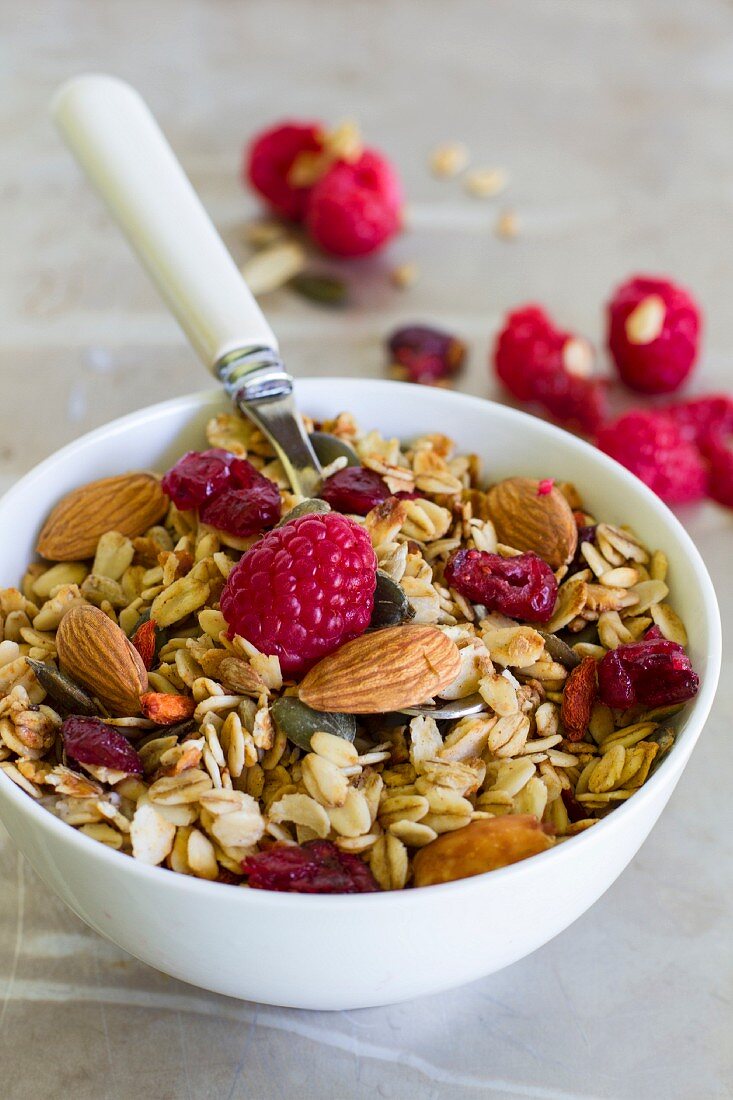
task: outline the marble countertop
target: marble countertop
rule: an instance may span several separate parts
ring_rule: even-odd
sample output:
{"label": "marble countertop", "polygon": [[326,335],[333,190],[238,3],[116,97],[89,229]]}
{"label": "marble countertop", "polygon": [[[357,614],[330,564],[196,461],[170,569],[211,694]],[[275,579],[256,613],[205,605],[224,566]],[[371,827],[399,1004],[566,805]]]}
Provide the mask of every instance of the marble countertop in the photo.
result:
{"label": "marble countertop", "polygon": [[[55,85],[81,70],[109,70],[135,82],[149,101],[238,260],[245,256],[243,226],[256,207],[236,181],[241,145],[254,128],[286,114],[339,119],[352,116],[400,164],[410,200],[410,228],[386,255],[348,268],[354,305],[343,313],[323,311],[280,291],[263,302],[295,373],[382,375],[382,337],[399,321],[433,320],[465,337],[473,349],[462,387],[478,395],[495,393],[485,367],[489,342],[505,309],[532,298],[546,303],[567,326],[600,340],[602,303],[615,283],[638,269],[673,273],[695,290],[706,307],[707,329],[698,389],[730,387],[733,338],[731,231],[733,211],[733,10],[722,0],[595,0],[452,0],[342,0],[251,0],[247,5],[215,0],[29,0],[5,7],[1,176],[4,262],[0,274],[0,489],[76,435],[131,409],[207,385],[207,378],[50,128],[46,104]],[[44,888],[0,828],[0,1092],[6,1100],[114,1100],[131,1095],[160,1100],[273,1100],[285,1096],[330,1100],[367,1096],[412,1100],[531,1097],[547,1100],[716,1098],[733,1095],[730,911],[733,894],[730,648],[714,713],[665,814],[629,869],[583,918],[539,952],[499,974],[456,991],[389,1008],[330,1014],[261,1007],[201,992],[148,969],[90,931]],[[494,203],[471,200],[456,182],[435,182],[425,168],[435,142],[465,140],[478,164],[504,167],[513,177],[509,191]],[[680,513],[714,576],[727,626],[733,601],[729,577],[733,524],[729,513],[707,505]],[[406,293],[389,285],[389,269],[403,260],[419,264],[421,281]],[[518,213],[522,233],[511,243],[492,233],[498,210],[509,206]]]}

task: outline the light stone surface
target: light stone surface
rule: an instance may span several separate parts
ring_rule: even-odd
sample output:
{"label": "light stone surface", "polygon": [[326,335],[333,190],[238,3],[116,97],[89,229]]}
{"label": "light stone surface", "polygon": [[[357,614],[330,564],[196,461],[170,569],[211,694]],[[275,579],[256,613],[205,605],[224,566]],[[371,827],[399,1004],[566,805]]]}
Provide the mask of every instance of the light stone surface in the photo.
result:
{"label": "light stone surface", "polygon": [[[295,374],[382,374],[382,338],[398,321],[433,320],[468,338],[473,353],[462,387],[476,394],[492,394],[484,362],[500,316],[509,307],[530,299],[546,302],[566,325],[601,340],[601,304],[617,281],[638,269],[673,273],[695,290],[706,307],[707,327],[699,390],[730,386],[733,334],[730,279],[733,202],[733,12],[723,0],[574,0],[384,0],[380,3],[318,0],[125,0],[9,0],[2,10],[2,199],[0,488],[75,436],[133,408],[206,385],[206,378],[99,204],[86,188],[47,120],[47,101],[56,84],[81,70],[109,70],[134,82],[149,101],[238,260],[245,257],[243,225],[256,209],[236,179],[242,142],[255,128],[285,115],[359,119],[370,138],[394,157],[404,175],[410,204],[409,230],[387,255],[343,269],[354,286],[350,310],[329,314],[280,292],[263,302]],[[0,1089],[3,1100],[117,1100],[131,1095],[161,1100],[383,1097],[392,1100],[505,1097],[695,1100],[733,1095],[731,960],[731,653],[728,645],[716,710],[667,811],[631,867],[596,906],[552,944],[500,974],[447,994],[381,1010],[327,1014],[258,1007],[204,993],[149,970],[88,930],[42,886],[5,836],[0,837]],[[510,190],[491,203],[470,199],[456,182],[437,182],[425,168],[434,143],[465,140],[477,166],[502,166],[513,176]],[[708,505],[680,513],[713,573],[726,625],[731,620],[731,515]],[[491,232],[498,210],[516,208],[523,231],[515,243],[499,242]],[[422,280],[408,292],[390,287],[387,272],[408,259],[420,264]]]}

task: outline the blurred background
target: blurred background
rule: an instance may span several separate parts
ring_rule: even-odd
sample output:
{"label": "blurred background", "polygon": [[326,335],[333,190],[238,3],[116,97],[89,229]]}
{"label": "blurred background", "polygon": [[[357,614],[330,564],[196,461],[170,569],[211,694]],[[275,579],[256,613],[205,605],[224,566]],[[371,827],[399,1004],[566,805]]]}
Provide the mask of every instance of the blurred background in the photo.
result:
{"label": "blurred background", "polygon": [[[478,395],[500,395],[488,366],[489,350],[506,310],[530,300],[544,304],[564,328],[583,334],[600,348],[599,368],[605,372],[603,306],[618,283],[638,271],[670,276],[692,290],[705,312],[704,348],[690,391],[726,390],[733,370],[733,312],[730,307],[733,197],[733,6],[725,0],[379,0],[6,0],[1,19],[0,490],[69,439],[141,405],[210,386],[210,382],[48,120],[48,101],[59,83],[84,70],[108,71],[132,82],[146,98],[240,266],[252,256],[250,224],[262,207],[240,178],[243,149],[255,132],[285,117],[358,122],[367,141],[386,153],[402,177],[407,199],[406,230],[378,255],[353,262],[310,257],[308,268],[346,281],[350,303],[340,310],[317,305],[283,288],[260,298],[294,374],[385,376],[385,337],[401,323],[433,323],[467,341],[470,360],[457,386]],[[726,745],[733,702],[725,671],[717,711],[663,819],[628,871],[584,918],[538,954],[483,982],[411,1005],[330,1016],[240,1004],[191,989],[143,967],[88,931],[48,893],[0,835],[0,1091],[11,1100],[73,1095],[78,1100],[127,1095],[270,1100],[297,1088],[301,1097],[505,1097],[580,1098],[724,1097],[733,1094],[730,1027],[731,767]],[[701,548],[728,616],[730,512],[708,503],[678,513]],[[465,144],[475,168],[501,169],[508,185],[492,198],[471,195],[460,177],[435,178],[430,159],[437,146]],[[398,287],[404,264],[415,280]]]}

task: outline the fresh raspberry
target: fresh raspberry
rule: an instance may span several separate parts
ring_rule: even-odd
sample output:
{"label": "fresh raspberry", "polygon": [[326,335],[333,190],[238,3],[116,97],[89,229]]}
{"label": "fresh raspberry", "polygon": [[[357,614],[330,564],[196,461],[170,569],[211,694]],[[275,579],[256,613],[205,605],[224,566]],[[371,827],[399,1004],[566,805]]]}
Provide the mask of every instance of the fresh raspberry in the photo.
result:
{"label": "fresh raspberry", "polygon": [[566,370],[552,376],[542,375],[538,377],[535,399],[557,422],[574,426],[588,434],[593,434],[600,428],[605,419],[607,411],[606,383],[601,379],[576,376]]}
{"label": "fresh raspberry", "polygon": [[701,310],[688,292],[668,279],[643,276],[637,276],[628,280],[615,291],[608,305],[608,346],[622,381],[634,391],[651,394],[668,393],[677,390],[689,375],[697,358],[701,323]]}
{"label": "fresh raspberry", "polygon": [[335,511],[364,516],[374,507],[389,497],[390,492],[382,477],[371,469],[359,466],[352,466],[338,471],[324,481],[320,495]]}
{"label": "fresh raspberry", "polygon": [[698,446],[702,446],[707,436],[712,432],[733,432],[733,398],[724,394],[716,394],[702,396],[679,402],[674,402],[657,407],[656,411],[663,413],[675,422],[680,429],[684,438]]}
{"label": "fresh raspberry", "polygon": [[401,184],[393,168],[385,158],[375,151],[366,149],[356,162],[338,161],[313,185],[308,198],[306,214],[306,226],[313,240],[326,252],[345,257],[365,255],[382,247],[400,229],[403,198]]}
{"label": "fresh raspberry", "polygon": [[404,326],[393,332],[388,341],[388,349],[393,371],[399,378],[416,383],[435,385],[452,377],[459,372],[465,362],[467,350],[465,343],[449,333],[424,325]]}
{"label": "fresh raspberry", "polygon": [[115,728],[94,717],[71,715],[64,720],[61,730],[65,750],[68,756],[79,763],[109,768],[132,775],[141,775],[143,771],[142,762],[138,754],[123,735]]}
{"label": "fresh raspberry", "polygon": [[632,410],[602,428],[597,437],[597,444],[600,449],[618,461],[638,477],[668,503],[681,503],[700,500],[706,493],[707,474],[704,463],[697,448],[685,439],[678,426],[666,415],[651,411]]}
{"label": "fresh raspberry", "polygon": [[276,846],[267,851],[245,858],[242,862],[243,871],[249,876],[248,884],[251,888],[311,894],[348,894],[378,891],[379,887],[367,865],[356,855],[340,851],[330,840],[313,840],[301,846]]}
{"label": "fresh raspberry", "polygon": [[515,619],[544,622],[551,618],[557,597],[557,582],[551,567],[536,555],[528,553],[505,559],[496,554],[474,549],[453,552],[446,565],[445,572],[446,583],[472,602],[486,606],[488,610],[497,610]]}
{"label": "fresh raspberry", "polygon": [[233,634],[242,635],[265,654],[278,655],[284,675],[296,679],[317,661],[365,631],[372,616],[376,578],[376,557],[367,532],[349,518],[333,512],[306,514],[268,533],[245,553],[229,575],[221,596],[220,608]]}
{"label": "fresh raspberry", "polygon": [[728,507],[733,507],[733,452],[729,444],[730,434],[718,429],[713,429],[707,433],[702,443],[702,452],[708,461],[708,492],[711,498],[719,503]]}
{"label": "fresh raspberry", "polygon": [[237,537],[248,537],[274,525],[279,520],[281,512],[281,502],[279,490],[273,481],[263,475],[248,461],[231,457],[229,486],[218,493],[201,508],[199,513],[201,521]]}
{"label": "fresh raspberry", "polygon": [[186,452],[162,478],[161,487],[180,511],[195,510],[223,489],[229,481],[230,469],[235,456],[221,449],[212,449],[202,452]]}
{"label": "fresh raspberry", "polygon": [[664,640],[645,640],[620,646],[604,655],[598,666],[599,697],[603,703],[617,709],[627,709],[638,704],[647,707],[669,705],[689,700],[698,692],[699,678],[692,668],[689,658],[680,644]]}
{"label": "fresh raspberry", "polygon": [[538,403],[558,421],[575,425],[590,434],[597,430],[606,415],[606,387],[602,380],[587,376],[592,364],[592,354],[588,344],[583,340],[557,328],[541,306],[529,305],[509,313],[497,338],[494,350],[494,363],[496,374],[513,396],[523,403]]}
{"label": "fresh raspberry", "polygon": [[287,179],[294,161],[301,153],[308,152],[318,153],[322,150],[323,136],[320,125],[313,122],[284,122],[263,131],[254,138],[245,153],[243,176],[257,190],[276,213],[290,220],[301,221],[305,215],[310,188],[305,186],[293,186]]}

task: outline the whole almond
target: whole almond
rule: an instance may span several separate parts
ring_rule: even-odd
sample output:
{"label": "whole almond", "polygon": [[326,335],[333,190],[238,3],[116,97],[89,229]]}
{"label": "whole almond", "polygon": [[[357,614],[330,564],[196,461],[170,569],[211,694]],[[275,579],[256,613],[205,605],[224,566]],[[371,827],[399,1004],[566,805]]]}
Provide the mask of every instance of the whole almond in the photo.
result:
{"label": "whole almond", "polygon": [[82,604],[71,608],[63,618],[57,632],[56,642],[60,663],[72,678],[93,693],[114,716],[128,716],[140,714],[141,709],[140,695],[148,690],[147,672],[140,656],[122,630],[101,610],[91,605]]}
{"label": "whole almond", "polygon": [[460,671],[461,660],[457,646],[444,632],[431,625],[403,625],[373,631],[347,643],[334,653],[322,659],[306,676],[300,685],[299,694],[301,701],[317,711],[335,711],[343,713],[387,713],[420,704],[436,695],[453,681]]}
{"label": "whole almond", "polygon": [[445,833],[418,851],[413,860],[413,886],[426,886],[469,877],[507,866],[552,847],[553,841],[542,824],[534,816],[509,814],[487,819],[476,820],[460,829]]}
{"label": "whole almond", "polygon": [[555,570],[573,559],[577,545],[577,528],[571,508],[562,493],[553,486],[546,492],[540,492],[541,483],[534,478],[512,477],[499,482],[489,490],[487,500],[490,518],[494,525],[499,541],[523,552],[534,552]]}
{"label": "whole almond", "polygon": [[159,478],[153,474],[144,472],[132,472],[91,482],[71,492],[56,505],[47,519],[39,536],[37,550],[44,558],[55,561],[72,561],[94,556],[100,536],[112,530],[128,537],[137,537],[163,517],[168,507],[168,500],[161,488]]}

